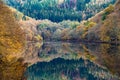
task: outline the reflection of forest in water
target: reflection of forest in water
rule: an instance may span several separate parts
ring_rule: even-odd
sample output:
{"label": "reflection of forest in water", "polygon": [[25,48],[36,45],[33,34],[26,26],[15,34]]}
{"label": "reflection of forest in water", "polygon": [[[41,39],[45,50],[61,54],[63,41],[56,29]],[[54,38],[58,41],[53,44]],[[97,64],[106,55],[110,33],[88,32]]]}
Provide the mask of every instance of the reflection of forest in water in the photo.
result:
{"label": "reflection of forest in water", "polygon": [[[24,64],[22,58],[19,59],[15,58],[9,62],[9,61],[6,60],[6,57],[2,57],[2,55],[1,54],[0,61],[0,80],[22,80],[24,71],[25,71],[26,67],[25,62],[30,64],[28,68],[27,67],[26,76],[27,80],[71,80],[119,80],[118,77],[119,75],[120,77],[120,63],[119,65],[120,57],[120,46],[118,45],[105,44],[87,43],[79,43],[59,42],[45,42],[44,44],[38,43],[28,43],[27,47],[26,48],[26,52],[21,55],[23,56],[20,56],[24,58]],[[113,76],[113,75],[117,75],[118,76]]]}
{"label": "reflection of forest in water", "polygon": [[[35,54],[33,55],[32,55],[34,59],[31,58],[30,59],[25,61],[32,62],[32,64],[35,64],[28,67],[27,72],[28,80],[36,80],[38,79],[37,78],[41,78],[38,80],[55,80],[58,78],[61,80],[82,80],[80,79],[87,80],[103,80],[101,79],[110,80],[119,80],[114,77],[111,76],[114,74],[115,74],[118,76],[120,76],[120,68],[119,70],[120,64],[119,65],[120,57],[120,46],[118,45],[105,44],[87,43],[86,44],[82,43],[78,43],[60,42],[46,42],[40,47],[42,48],[36,48],[37,51],[34,50],[32,45],[32,49],[30,45],[28,48],[34,51],[29,54]],[[36,79],[32,79],[35,78],[36,78]],[[40,63],[37,63],[38,62]],[[100,67],[101,66],[103,67]],[[81,71],[82,70],[84,71]]]}
{"label": "reflection of forest in water", "polygon": [[11,61],[6,60],[5,57],[1,57],[3,58],[0,58],[0,80],[26,80],[23,74],[26,69],[27,66],[28,65],[23,63],[23,59],[21,58],[17,59],[19,60],[15,59]]}
{"label": "reflection of forest in water", "polygon": [[92,62],[88,61],[90,60],[85,60],[81,58],[82,59],[76,60],[67,60],[60,58],[56,58],[58,59],[55,59],[49,62],[43,62],[35,64],[31,66],[27,69],[27,80],[117,80],[119,79],[115,76],[113,77],[111,73],[108,73],[110,72],[106,69],[100,67]]}

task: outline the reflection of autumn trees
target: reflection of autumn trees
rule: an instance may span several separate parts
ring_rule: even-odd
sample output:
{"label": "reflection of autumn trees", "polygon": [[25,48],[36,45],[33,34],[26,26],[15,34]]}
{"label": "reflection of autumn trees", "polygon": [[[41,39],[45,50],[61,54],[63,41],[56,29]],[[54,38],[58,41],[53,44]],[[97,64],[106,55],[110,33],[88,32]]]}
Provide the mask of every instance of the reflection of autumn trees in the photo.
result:
{"label": "reflection of autumn trees", "polygon": [[26,46],[26,50],[22,56],[24,58],[24,62],[33,64],[34,63],[35,63],[40,60],[38,56],[39,50],[41,49],[42,43],[37,42],[37,43],[32,42],[28,42]]}
{"label": "reflection of autumn trees", "polygon": [[[79,43],[80,44],[76,43],[62,42],[52,42],[54,43],[47,42],[49,43],[44,43],[40,50],[39,51],[39,57],[41,60],[45,60],[46,59],[47,60],[48,58],[48,61],[58,57],[61,57],[69,59],[77,59],[81,58],[88,59],[92,61],[95,61],[96,60],[96,56],[95,52],[90,50],[89,48],[88,50],[87,44],[83,44]],[[90,45],[89,47],[91,47]],[[93,46],[92,48],[94,48]]]}
{"label": "reflection of autumn trees", "polygon": [[92,61],[94,62],[98,62],[97,63],[108,68],[111,72],[120,76],[120,67],[119,69],[120,65],[119,63],[120,59],[120,46],[119,45],[111,44],[98,44],[100,45],[95,45],[93,48],[91,44],[91,46],[86,46],[88,47],[84,46],[85,51],[87,51],[87,55],[85,56],[90,55],[92,55],[90,57],[94,59],[94,58],[96,59]]}
{"label": "reflection of autumn trees", "polygon": [[101,47],[103,51],[101,53],[101,59],[105,60],[104,61],[104,62],[103,66],[104,64],[111,72],[120,76],[120,63],[119,65],[120,57],[120,46],[112,45],[102,45]]}
{"label": "reflection of autumn trees", "polygon": [[1,58],[0,61],[0,80],[26,80],[23,74],[27,66],[27,64],[24,64],[22,61],[24,60],[20,59],[16,60],[18,61],[13,61],[9,62],[4,58],[5,59]]}
{"label": "reflection of autumn trees", "polygon": [[65,42],[67,43],[63,42],[62,43],[60,42],[56,43],[56,42],[52,43],[46,43],[42,45],[44,46],[42,46],[40,51],[39,52],[39,58],[44,61],[49,61],[55,58],[62,57],[60,58],[69,59],[74,59],[76,60],[80,58],[87,59],[89,59],[91,61],[95,62],[95,63],[108,68],[110,70],[116,74],[119,74],[119,62],[120,58],[119,53],[120,50],[118,49],[120,48],[119,45],[102,44],[91,43],[90,45],[90,43],[86,44],[82,43],[71,43]]}
{"label": "reflection of autumn trees", "polygon": [[88,80],[118,80],[118,78],[114,76],[112,76],[111,72],[110,74],[108,70],[100,67],[92,62],[91,62],[88,60],[81,59],[73,60],[75,59],[68,60],[60,58],[56,58],[58,59],[54,59],[49,62],[40,62],[29,67],[26,72],[27,74],[27,78],[30,80],[34,79],[35,78],[43,79],[58,80],[65,80],[63,79],[72,80],[85,80],[83,79]]}

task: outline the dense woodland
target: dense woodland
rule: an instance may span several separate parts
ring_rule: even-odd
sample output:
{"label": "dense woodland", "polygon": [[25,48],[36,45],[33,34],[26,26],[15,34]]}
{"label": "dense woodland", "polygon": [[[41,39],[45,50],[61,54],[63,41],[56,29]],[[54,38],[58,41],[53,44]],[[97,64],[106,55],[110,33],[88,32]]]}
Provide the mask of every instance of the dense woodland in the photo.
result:
{"label": "dense woodland", "polygon": [[4,5],[2,1],[1,3],[1,0],[0,1],[0,80],[21,80],[22,78],[23,73],[25,69],[25,65],[23,64],[22,64],[21,60],[17,60],[17,58],[19,58],[22,53],[23,49],[25,46],[25,37],[24,32],[17,23],[12,12],[9,8],[9,7]]}
{"label": "dense woodland", "polygon": [[[9,61],[10,60],[15,56],[18,56],[14,54],[17,54],[15,53],[21,54],[20,51],[21,53],[25,44],[25,36],[24,32],[20,27],[16,21],[12,12],[9,8],[9,7],[6,6],[1,3],[0,4],[0,11],[1,9],[0,14],[0,56],[3,55],[7,57]],[[11,54],[15,55],[12,57]]]}
{"label": "dense woodland", "polygon": [[[20,1],[22,2],[17,1],[16,3],[14,2],[12,6],[16,7],[15,4],[19,3],[17,7],[18,11],[19,9],[20,8],[29,13],[29,10],[33,11],[30,13],[36,15],[34,16],[34,18],[44,16],[46,16],[46,14],[45,14],[42,16],[42,14],[37,16],[36,13],[40,11],[35,11],[37,8],[39,10],[40,6],[39,9],[37,5],[36,7],[35,4],[41,4],[42,8],[40,10],[42,13],[46,10],[47,10],[46,13],[50,15],[54,16],[56,15],[48,12],[51,11],[54,9],[54,11],[55,14],[56,9],[56,8],[65,10],[68,10],[67,13],[69,13],[69,15],[72,15],[68,11],[72,10],[75,11],[82,11],[86,12],[84,10],[88,11],[92,10],[94,13],[94,9],[97,10],[96,12],[97,14],[87,20],[84,20],[80,22],[78,21],[71,21],[71,18],[73,17],[70,16],[69,20],[65,20],[64,21],[65,17],[62,21],[62,18],[57,16],[56,20],[57,20],[61,19],[61,22],[57,21],[56,22],[52,22],[50,18],[48,21],[48,17],[46,20],[28,20],[24,14],[23,13],[21,18],[20,16],[21,16],[20,12],[16,11],[15,16],[17,19],[18,20],[23,19],[21,20],[26,20],[29,22],[22,27],[25,28],[28,32],[30,40],[32,40],[31,36],[32,37],[33,35],[33,37],[37,35],[37,38],[39,38],[38,34],[42,36],[44,40],[52,40],[56,41],[60,40],[71,41],[75,40],[80,41],[86,41],[103,42],[114,42],[118,43],[120,39],[119,34],[120,34],[119,17],[119,4],[112,5],[110,2],[113,2],[114,4],[114,1],[109,1],[106,0],[106,2],[102,3],[94,1],[85,0],[83,4],[86,4],[88,6],[86,7],[81,9],[81,10],[75,5],[74,6],[69,3],[68,4],[69,0],[64,2],[60,3],[55,0],[51,1],[43,0],[38,2],[37,0],[36,1],[34,0],[29,1],[29,3],[27,0],[25,1]],[[25,7],[25,10],[24,7],[26,3],[26,6],[32,6],[33,4],[33,7]],[[28,24],[29,26],[33,26],[33,28],[27,28]],[[106,6],[109,4],[110,4],[110,5],[106,8],[105,9],[105,4]],[[36,26],[36,33],[34,33],[35,29],[34,29]],[[102,11],[98,13],[97,12],[100,10],[102,10]],[[77,16],[80,18],[77,14],[73,16]],[[8,4],[11,5],[12,1]],[[60,5],[64,4],[64,6],[62,6]],[[51,6],[52,6],[50,9],[48,8]],[[91,4],[94,3],[94,6]],[[53,6],[55,7],[55,8],[53,8]],[[76,7],[76,9],[73,8]],[[93,7],[95,8],[91,8],[91,7]],[[36,12],[34,14],[34,11]],[[89,12],[88,12],[89,14],[91,13]],[[82,14],[81,14],[82,16],[84,15]],[[54,19],[54,17],[51,18]],[[77,17],[75,18],[79,19]],[[75,1],[71,2],[72,3]],[[96,3],[96,8],[95,6]],[[102,4],[100,5],[97,4]],[[89,8],[87,9],[84,8]],[[78,3],[77,1],[76,3]],[[54,3],[54,5],[52,4]],[[86,5],[82,5],[84,6]],[[89,5],[90,7],[88,7]],[[116,7],[117,5],[118,7]],[[43,8],[43,12],[42,10]],[[60,13],[59,15],[61,15]],[[36,23],[37,21],[37,25]],[[52,5],[49,5],[50,4]],[[65,5],[66,4],[68,5]],[[102,8],[99,8],[100,7]],[[58,16],[58,13],[57,14]]]}
{"label": "dense woodland", "polygon": [[[41,62],[40,64],[40,62],[31,66],[27,69],[27,73],[29,73],[28,79],[32,80],[32,79],[36,78],[37,75],[37,78],[42,79],[44,79],[57,80],[55,79],[59,80],[63,79],[62,80],[66,79],[69,80],[76,79],[81,80],[79,79],[94,80],[100,80],[98,79],[103,80],[115,79],[117,80],[117,78],[111,76],[111,74],[105,69],[103,69],[91,62],[87,60],[82,59],[76,60],[70,59],[72,60],[66,60],[62,58],[59,58],[55,59],[51,60],[53,61],[47,62]],[[30,77],[34,75],[35,75],[34,77]],[[106,75],[107,73],[107,77]],[[52,75],[49,75],[50,74]],[[104,75],[101,75],[102,74]],[[81,77],[78,77],[79,76]]]}
{"label": "dense woodland", "polygon": [[[24,57],[25,61],[28,58],[33,57],[35,54],[32,53],[32,50],[35,53],[32,47],[37,47],[29,44],[27,50],[25,44],[30,41],[33,42],[43,41],[41,40],[48,41],[53,41],[51,40],[57,41],[61,40],[62,41],[73,41],[77,42],[77,43],[81,41],[96,42],[118,43],[120,43],[120,0],[116,0],[118,1],[113,5],[112,4],[116,1],[114,0],[109,0],[101,1],[104,3],[97,2],[93,0],[63,0],[61,3],[61,0],[4,0],[9,6],[5,5],[1,0],[0,1],[0,72],[0,79],[3,80],[22,80],[24,71],[26,66],[27,65],[23,63],[23,59],[19,57]],[[101,55],[100,59],[103,59],[107,67],[112,73],[116,73],[116,71],[119,76],[120,75],[119,64],[118,64],[120,60],[119,55],[120,47],[115,47],[118,45],[110,46],[113,44],[103,44],[101,48],[100,46],[100,51],[97,48],[93,50],[98,50],[94,53],[100,52],[100,56]],[[74,71],[71,69],[75,68],[74,64],[75,65],[79,67],[79,70],[83,70],[85,73],[89,75],[87,78],[93,77],[93,79],[99,79],[93,74],[93,72],[96,74],[96,70],[102,70],[103,73],[104,71],[104,70],[91,62],[88,59],[86,64],[84,60],[75,61],[77,60],[71,60],[57,59],[62,61],[60,62],[62,63],[56,64],[54,69],[58,71],[61,69],[60,65],[64,66],[65,68],[70,67],[69,70],[73,72],[67,76],[74,74],[74,72],[80,73],[81,71],[77,71],[77,69]],[[43,57],[50,56],[49,51],[55,51],[53,52],[58,53],[56,50],[56,46],[53,45],[52,47],[47,46],[45,49],[42,45],[42,52],[36,55],[39,57]],[[48,69],[52,70],[53,66],[52,68],[55,58],[54,60],[48,63],[43,63],[48,66],[41,66],[46,73],[41,75],[42,76],[49,74],[48,73],[47,69]],[[86,55],[87,59],[92,58],[94,62],[94,55],[90,54],[89,51],[92,52],[89,48],[93,49],[93,47],[83,46],[85,50]],[[66,44],[62,44],[64,49],[66,50],[70,50],[70,52],[75,48],[74,52],[76,52],[77,53],[75,54],[71,54],[77,56],[75,55],[77,54],[81,56],[81,55],[76,51],[81,49],[80,48],[76,49],[75,47],[76,45],[72,47],[67,49],[67,45]],[[48,49],[48,54],[46,55],[42,53],[46,51],[46,53]],[[92,72],[90,73],[85,71],[87,70],[90,71],[92,68]],[[74,63],[72,64],[67,64],[72,61]],[[28,70],[28,71],[34,73],[35,69],[34,71]],[[17,9],[14,9],[10,7],[10,5],[11,6]],[[85,75],[79,75],[85,77],[87,76]],[[106,77],[103,78],[109,78],[110,75]],[[42,44],[41,45],[37,44],[40,48]],[[43,70],[41,70],[37,69],[38,72]],[[52,78],[54,77],[48,75],[48,76]],[[82,68],[87,69],[84,71]],[[104,74],[100,74],[100,76],[103,75],[104,77]],[[37,68],[37,65],[35,65],[35,68]],[[105,74],[107,74],[106,70],[105,70]],[[60,52],[64,53],[62,52],[63,48]],[[29,67],[34,69],[34,67]],[[68,55],[66,56],[70,58]],[[110,5],[108,4],[113,3]],[[68,52],[69,54],[69,51],[65,51]],[[75,64],[78,63],[78,65]],[[35,20],[38,19],[40,20]],[[69,61],[68,63],[66,62]],[[90,67],[85,67],[88,66]]]}
{"label": "dense woodland", "polygon": [[60,22],[64,20],[73,20],[71,21],[75,20],[78,21],[85,20],[89,18],[105,8],[111,3],[111,4],[115,3],[116,0],[107,0],[101,1],[97,0],[93,1],[95,0],[5,0],[7,4],[15,8],[20,11],[26,15],[36,19],[48,19],[54,22]]}
{"label": "dense woodland", "polygon": [[114,5],[109,5],[109,7],[108,7],[101,12],[97,14],[93,17],[85,21],[80,22],[74,21],[63,21],[59,23],[54,23],[50,21],[46,20],[42,21],[37,27],[38,30],[41,35],[42,35],[43,39],[48,40],[76,40],[81,41],[79,40],[86,41],[103,42],[116,42],[118,43],[120,39],[120,35],[119,37],[120,31],[120,26],[118,25],[120,25],[119,21],[120,23],[119,7],[117,3]]}

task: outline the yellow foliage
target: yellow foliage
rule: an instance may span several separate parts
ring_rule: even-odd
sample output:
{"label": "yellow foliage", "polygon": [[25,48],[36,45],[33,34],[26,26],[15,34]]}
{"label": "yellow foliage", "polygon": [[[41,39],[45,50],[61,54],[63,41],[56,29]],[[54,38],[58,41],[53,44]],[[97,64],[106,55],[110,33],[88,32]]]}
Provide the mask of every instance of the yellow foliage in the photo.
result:
{"label": "yellow foliage", "polygon": [[[106,36],[102,36],[101,39],[103,41],[110,41],[110,37]],[[103,34],[104,34],[104,33],[103,32]]]}
{"label": "yellow foliage", "polygon": [[90,28],[95,26],[97,24],[94,22],[89,22],[88,27]]}
{"label": "yellow foliage", "polygon": [[85,58],[90,59],[88,60],[95,61],[96,59],[96,57],[90,53],[89,49],[84,45],[83,44],[84,51],[85,49],[84,54]]}
{"label": "yellow foliage", "polygon": [[[15,20],[15,19],[10,9],[6,6],[1,3],[0,4],[0,55],[9,56],[11,57],[9,58],[13,58],[10,56],[13,54],[18,54],[18,53],[20,54],[24,46],[25,42],[24,39],[25,41],[25,36],[23,31],[22,31],[20,27]],[[13,55],[13,57],[15,56],[17,55]]]}
{"label": "yellow foliage", "polygon": [[14,61],[8,62],[7,61],[4,57],[4,59],[1,58],[0,61],[0,80],[22,80],[24,71],[25,71],[26,65],[22,63],[23,62],[19,60],[12,62]]}
{"label": "yellow foliage", "polygon": [[89,53],[86,53],[86,58],[92,61],[95,61],[96,59],[97,58],[93,55]]}
{"label": "yellow foliage", "polygon": [[85,32],[88,31],[88,30],[96,25],[96,23],[91,21],[87,21],[85,24],[84,30]]}
{"label": "yellow foliage", "polygon": [[34,37],[37,41],[42,41],[44,39],[39,35],[38,35]]}
{"label": "yellow foliage", "polygon": [[91,21],[87,21],[84,25],[86,26],[83,27],[83,31],[82,38],[86,38],[85,37],[88,33],[88,29],[89,31],[92,27],[96,26],[96,23]]}
{"label": "yellow foliage", "polygon": [[19,25],[15,22],[15,19],[10,9],[2,3],[0,1],[0,80],[22,80],[22,76],[24,72],[25,68],[25,67],[21,62],[17,61],[16,61],[19,56],[21,53],[23,49],[25,42],[24,44],[25,40],[24,42],[25,38],[24,33],[21,29]]}
{"label": "yellow foliage", "polygon": [[108,5],[110,6],[106,8],[105,11],[106,14],[109,14],[114,11],[114,6],[112,5]]}

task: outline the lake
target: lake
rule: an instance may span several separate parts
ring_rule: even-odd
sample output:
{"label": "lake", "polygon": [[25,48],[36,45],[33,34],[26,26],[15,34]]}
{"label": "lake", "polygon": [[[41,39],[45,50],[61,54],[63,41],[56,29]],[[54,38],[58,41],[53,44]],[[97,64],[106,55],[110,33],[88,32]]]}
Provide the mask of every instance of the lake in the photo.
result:
{"label": "lake", "polygon": [[26,80],[120,80],[120,63],[119,65],[120,57],[120,46],[115,44],[109,44],[91,43],[83,43],[71,42],[73,43],[67,42],[44,42],[43,44],[33,43],[29,44],[27,49],[26,52],[27,55],[22,55],[25,56],[26,56],[26,58],[25,62],[29,63],[29,66],[25,72],[25,74]]}

